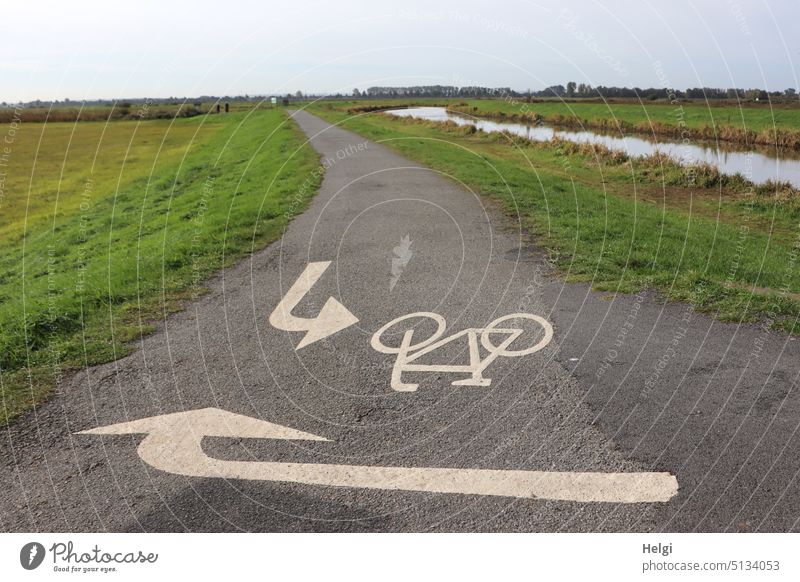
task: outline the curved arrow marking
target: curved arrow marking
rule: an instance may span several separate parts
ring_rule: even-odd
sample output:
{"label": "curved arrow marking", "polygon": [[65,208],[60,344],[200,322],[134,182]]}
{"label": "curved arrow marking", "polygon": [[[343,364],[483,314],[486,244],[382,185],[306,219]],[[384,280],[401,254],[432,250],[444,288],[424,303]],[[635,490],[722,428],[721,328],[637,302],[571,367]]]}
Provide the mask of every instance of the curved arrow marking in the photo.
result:
{"label": "curved arrow marking", "polygon": [[300,349],[306,346],[355,324],[359,320],[352,313],[333,297],[329,297],[316,318],[302,318],[291,315],[292,311],[309,291],[330,265],[330,261],[309,263],[304,271],[295,282],[269,317],[269,321],[272,326],[285,331],[303,331],[307,332],[296,348]]}
{"label": "curved arrow marking", "polygon": [[676,476],[664,472],[617,473],[466,469],[448,468],[416,468],[252,461],[228,461],[211,458],[202,449],[203,437],[292,439],[325,441],[325,438],[279,425],[213,408],[206,408],[152,417],[84,431],[78,434],[106,435],[147,434],[137,449],[139,456],[149,465],[166,472],[187,476],[286,482],[326,486],[512,497],[587,502],[637,503],[644,502],[666,502],[678,493]]}

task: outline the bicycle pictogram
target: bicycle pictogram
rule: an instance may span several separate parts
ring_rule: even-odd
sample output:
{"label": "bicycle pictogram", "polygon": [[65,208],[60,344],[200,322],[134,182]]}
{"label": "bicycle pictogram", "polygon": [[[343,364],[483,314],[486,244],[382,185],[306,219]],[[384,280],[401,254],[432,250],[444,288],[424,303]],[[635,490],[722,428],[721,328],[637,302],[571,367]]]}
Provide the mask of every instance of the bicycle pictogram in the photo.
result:
{"label": "bicycle pictogram", "polygon": [[[433,312],[416,312],[395,319],[387,323],[372,336],[371,345],[378,352],[397,355],[391,374],[391,387],[397,391],[417,391],[418,384],[402,382],[402,372],[425,372],[462,373],[471,374],[468,378],[453,381],[451,385],[462,386],[489,386],[492,380],[483,376],[483,372],[499,357],[519,357],[532,354],[542,349],[553,339],[553,326],[541,316],[525,313],[516,313],[499,317],[483,328],[468,328],[442,339],[447,327],[444,317]],[[430,364],[414,363],[424,356],[462,337],[466,338],[469,354],[469,364]],[[387,346],[381,339],[394,327],[402,322],[416,318],[427,318],[437,324],[434,333],[424,340],[413,344],[415,329],[408,329],[403,334],[399,346],[395,347]],[[532,346],[522,349],[511,349],[512,345],[523,333],[523,328],[500,325],[513,319],[525,319],[537,323],[543,329],[543,337]],[[504,336],[498,345],[493,344],[491,337]]]}

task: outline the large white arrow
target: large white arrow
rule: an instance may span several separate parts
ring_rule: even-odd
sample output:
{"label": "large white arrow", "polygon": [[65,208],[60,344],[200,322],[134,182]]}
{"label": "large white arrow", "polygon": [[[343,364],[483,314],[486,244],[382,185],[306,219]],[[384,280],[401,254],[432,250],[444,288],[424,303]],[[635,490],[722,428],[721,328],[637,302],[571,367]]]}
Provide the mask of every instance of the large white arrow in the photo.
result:
{"label": "large white arrow", "polygon": [[328,486],[514,497],[586,502],[636,503],[641,502],[666,502],[678,492],[678,485],[675,476],[662,472],[618,473],[560,472],[442,468],[414,468],[254,461],[228,461],[211,458],[204,453],[201,441],[205,437],[292,439],[324,441],[328,439],[279,425],[213,408],[207,408],[152,417],[98,428],[78,433],[98,435],[148,434],[138,447],[138,454],[149,465],[166,472],[188,476],[286,482]]}
{"label": "large white arrow", "polygon": [[307,332],[296,348],[299,349],[344,329],[356,323],[358,319],[352,313],[333,297],[328,298],[318,316],[314,318],[302,318],[291,315],[291,312],[309,291],[329,266],[331,261],[309,263],[304,271],[292,286],[270,316],[269,321],[272,326],[285,331],[303,331]]}

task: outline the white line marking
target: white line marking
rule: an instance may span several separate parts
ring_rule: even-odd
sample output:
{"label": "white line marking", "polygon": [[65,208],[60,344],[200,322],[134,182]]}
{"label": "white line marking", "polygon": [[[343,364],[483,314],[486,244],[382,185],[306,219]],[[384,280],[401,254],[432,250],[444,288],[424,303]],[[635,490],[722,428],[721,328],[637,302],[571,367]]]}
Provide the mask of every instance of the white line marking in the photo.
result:
{"label": "white line marking", "polygon": [[211,458],[202,449],[203,437],[294,439],[324,441],[328,439],[279,425],[213,408],[196,410],[169,414],[87,430],[77,434],[103,435],[148,434],[138,447],[138,455],[149,465],[166,472],[187,476],[286,482],[326,486],[494,496],[588,502],[636,503],[645,502],[666,502],[678,493],[678,485],[675,476],[662,472],[620,473],[560,472],[442,468],[413,468],[251,461],[228,461]]}
{"label": "white line marking", "polygon": [[328,298],[317,317],[313,318],[302,318],[291,315],[291,311],[296,307],[330,265],[330,261],[310,263],[289,290],[270,316],[269,321],[273,327],[286,331],[303,331],[307,332],[295,349],[299,349],[344,329],[358,322],[357,318],[337,300],[332,297]]}

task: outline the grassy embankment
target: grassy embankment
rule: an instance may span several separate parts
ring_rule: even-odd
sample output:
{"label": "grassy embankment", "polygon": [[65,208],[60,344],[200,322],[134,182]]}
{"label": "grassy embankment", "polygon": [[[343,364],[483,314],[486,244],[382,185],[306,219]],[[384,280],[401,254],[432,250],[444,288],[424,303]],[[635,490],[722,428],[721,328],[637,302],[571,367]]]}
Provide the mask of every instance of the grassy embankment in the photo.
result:
{"label": "grassy embankment", "polygon": [[109,361],[128,352],[127,342],[151,330],[153,320],[181,307],[181,302],[201,291],[202,278],[279,236],[289,216],[302,209],[317,187],[320,178],[318,157],[305,143],[300,130],[288,122],[282,109],[167,121],[89,123],[21,123],[15,132],[10,125],[0,125],[0,134],[12,136],[0,203],[0,424],[44,400],[61,375],[79,367]]}
{"label": "grassy embankment", "polygon": [[345,107],[320,102],[311,110],[353,131],[390,146],[406,156],[445,173],[494,198],[511,214],[519,214],[522,221],[547,249],[568,280],[591,281],[597,289],[628,292],[647,287],[661,291],[671,299],[685,301],[726,321],[761,321],[775,328],[800,333],[800,260],[800,206],[795,198],[787,199],[750,189],[737,178],[728,178],[708,167],[687,169],[663,157],[629,160],[624,154],[558,140],[548,143],[531,142],[503,134],[475,132],[474,128],[391,117],[380,113],[350,115]]}
{"label": "grassy embankment", "polygon": [[528,103],[499,100],[470,100],[453,102],[448,106],[452,111],[476,116],[527,123],[543,122],[564,127],[580,127],[627,133],[638,133],[669,137],[728,141],[743,144],[759,144],[800,149],[800,103],[795,107],[771,108],[765,105],[736,107],[709,107],[701,102],[671,104],[664,102],[620,103],[592,103],[549,101]]}

